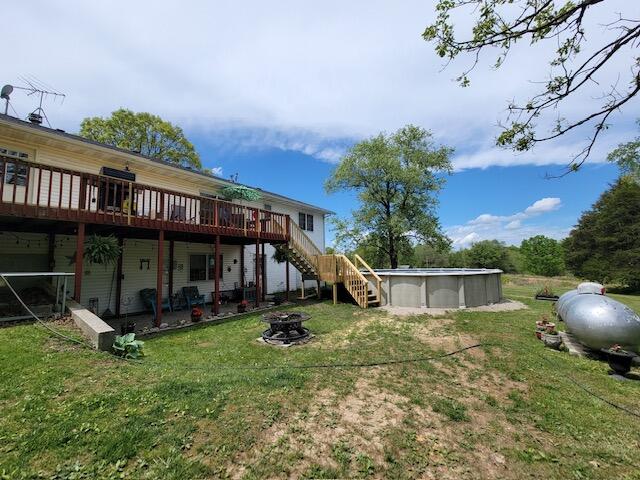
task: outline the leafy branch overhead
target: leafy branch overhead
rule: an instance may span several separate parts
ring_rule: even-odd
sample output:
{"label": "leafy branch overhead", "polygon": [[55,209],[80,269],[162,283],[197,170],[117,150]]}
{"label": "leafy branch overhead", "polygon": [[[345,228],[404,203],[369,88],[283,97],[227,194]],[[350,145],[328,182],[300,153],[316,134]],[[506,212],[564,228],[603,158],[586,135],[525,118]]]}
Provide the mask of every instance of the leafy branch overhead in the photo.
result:
{"label": "leafy branch overhead", "polygon": [[[423,39],[434,42],[437,54],[450,61],[462,54],[470,54],[472,58],[471,66],[463,71],[457,79],[464,87],[470,84],[469,75],[480,62],[481,53],[488,48],[498,50],[494,68],[502,66],[512,48],[520,41],[527,41],[531,44],[545,42],[553,45],[553,53],[549,61],[549,78],[543,82],[541,90],[523,103],[510,103],[505,127],[497,139],[497,144],[519,151],[529,150],[537,143],[554,139],[582,127],[592,129],[585,146],[568,162],[567,172],[577,170],[589,156],[595,143],[603,131],[607,129],[610,116],[628,103],[640,90],[640,57],[637,53],[640,37],[640,20],[637,15],[636,2],[628,1],[629,16],[606,9],[612,2],[605,0],[585,0],[558,2],[551,0],[439,0],[436,6],[437,18],[423,33]],[[568,97],[579,97],[592,104],[586,112],[568,119],[558,116],[553,123],[553,128],[545,129],[536,123],[547,113],[556,112]],[[599,38],[591,35],[588,52],[585,30],[599,3],[600,13],[611,15],[611,21],[602,27]],[[454,27],[454,19],[461,15],[470,15],[475,19],[470,37],[462,39]],[[603,79],[612,73],[618,80],[613,84],[603,83]],[[595,86],[603,89],[595,100],[591,89]]]}
{"label": "leafy branch overhead", "polygon": [[357,193],[359,205],[351,221],[335,220],[337,244],[348,249],[353,246],[367,244],[376,250],[394,269],[397,265],[400,253],[410,248],[413,243],[447,244],[448,240],[441,232],[435,209],[437,202],[436,194],[444,184],[444,175],[451,171],[450,157],[452,149],[442,146],[435,146],[431,139],[431,133],[421,128],[409,125],[391,134],[381,134],[362,141],[351,148],[335,169],[325,185],[327,192],[350,191]]}
{"label": "leafy branch overhead", "polygon": [[139,153],[143,155],[179,165],[200,169],[202,167],[200,159],[193,145],[185,136],[181,128],[161,119],[160,117],[146,112],[136,113],[126,109],[120,109],[113,112],[109,118],[95,117],[86,118],[82,121],[79,134],[88,139]]}
{"label": "leafy branch overhead", "polygon": [[256,201],[261,199],[262,197],[261,193],[254,189],[241,185],[232,185],[221,188],[221,192],[222,196],[230,200],[238,199],[239,200]]}

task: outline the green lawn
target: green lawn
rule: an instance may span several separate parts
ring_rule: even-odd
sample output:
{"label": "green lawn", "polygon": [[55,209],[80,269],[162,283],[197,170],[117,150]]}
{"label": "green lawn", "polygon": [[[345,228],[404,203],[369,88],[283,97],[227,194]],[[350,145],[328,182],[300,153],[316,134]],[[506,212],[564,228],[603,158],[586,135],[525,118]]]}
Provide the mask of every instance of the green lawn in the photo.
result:
{"label": "green lawn", "polygon": [[[306,346],[282,349],[259,344],[256,340],[263,328],[257,316],[160,336],[145,342],[147,356],[141,364],[128,363],[54,339],[41,326],[29,325],[0,329],[0,478],[176,478],[486,478],[640,478],[640,420],[606,404],[581,390],[567,376],[606,398],[640,412],[640,386],[635,382],[620,382],[607,377],[607,365],[548,350],[533,337],[533,321],[550,310],[550,303],[531,301],[539,280],[508,276],[503,293],[528,305],[528,310],[497,313],[461,312],[441,318],[424,317],[393,318],[380,311],[327,303],[304,307],[313,317],[307,324],[317,337]],[[272,366],[348,363],[433,355],[478,342],[492,344],[444,359],[372,368],[262,368]],[[640,311],[639,297],[615,295],[619,299]],[[555,280],[557,290],[572,288],[571,280]]]}

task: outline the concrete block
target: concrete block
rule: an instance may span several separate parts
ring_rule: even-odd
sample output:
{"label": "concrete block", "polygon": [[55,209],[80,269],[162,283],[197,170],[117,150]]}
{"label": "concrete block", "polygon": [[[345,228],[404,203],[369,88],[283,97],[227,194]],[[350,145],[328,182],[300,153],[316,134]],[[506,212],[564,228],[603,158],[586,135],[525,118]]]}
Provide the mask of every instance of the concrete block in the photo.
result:
{"label": "concrete block", "polygon": [[115,336],[115,330],[105,322],[92,312],[88,310],[76,302],[71,300],[67,300],[67,307],[75,324],[81,329],[84,335],[88,338],[90,342],[96,349],[106,351],[111,351]]}

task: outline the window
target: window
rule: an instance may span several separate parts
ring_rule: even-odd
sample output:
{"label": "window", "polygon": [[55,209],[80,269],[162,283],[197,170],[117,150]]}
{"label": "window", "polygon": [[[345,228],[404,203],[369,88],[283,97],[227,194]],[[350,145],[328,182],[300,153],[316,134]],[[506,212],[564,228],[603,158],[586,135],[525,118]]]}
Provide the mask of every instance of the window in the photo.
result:
{"label": "window", "polygon": [[23,164],[18,164],[14,161],[23,161],[28,160],[29,155],[26,153],[17,151],[2,147],[0,147],[0,173],[0,177],[4,178],[4,183],[19,186],[26,186],[27,182],[27,173],[28,167]]}
{"label": "window", "polygon": [[299,212],[299,219],[298,223],[299,227],[303,230],[312,231],[314,230],[314,220],[313,215],[309,214],[306,214],[302,212]]}
{"label": "window", "polygon": [[[211,254],[192,254],[189,258],[189,282],[205,281],[209,280],[213,281],[215,278],[215,255]],[[223,263],[223,258],[220,254],[221,265],[220,272],[220,279],[223,279],[223,271],[222,267]]]}
{"label": "window", "polygon": [[272,205],[268,204],[264,204],[264,210],[271,211],[272,209]]}
{"label": "window", "polygon": [[27,183],[27,167],[24,165],[17,165],[14,163],[6,163],[6,172],[5,183],[14,185],[19,186],[25,186]]}
{"label": "window", "polygon": [[202,281],[206,280],[207,274],[206,266],[207,264],[207,255],[190,255],[190,275],[189,280],[192,282],[198,281]]}

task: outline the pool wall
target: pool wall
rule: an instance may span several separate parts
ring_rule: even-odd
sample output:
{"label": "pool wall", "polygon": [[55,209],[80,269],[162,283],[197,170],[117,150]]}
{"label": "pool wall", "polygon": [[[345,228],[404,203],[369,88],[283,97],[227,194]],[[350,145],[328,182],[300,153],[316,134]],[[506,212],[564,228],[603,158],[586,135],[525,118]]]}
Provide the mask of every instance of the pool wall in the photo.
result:
{"label": "pool wall", "polygon": [[[382,280],[381,289],[381,305],[408,307],[439,308],[457,308],[474,307],[496,303],[502,300],[501,270],[495,269],[397,269],[395,270],[375,270]],[[369,274],[367,277],[370,281],[374,278]]]}

